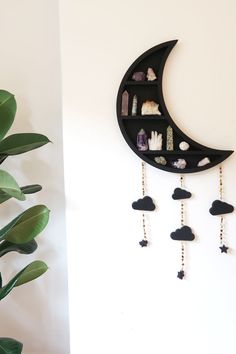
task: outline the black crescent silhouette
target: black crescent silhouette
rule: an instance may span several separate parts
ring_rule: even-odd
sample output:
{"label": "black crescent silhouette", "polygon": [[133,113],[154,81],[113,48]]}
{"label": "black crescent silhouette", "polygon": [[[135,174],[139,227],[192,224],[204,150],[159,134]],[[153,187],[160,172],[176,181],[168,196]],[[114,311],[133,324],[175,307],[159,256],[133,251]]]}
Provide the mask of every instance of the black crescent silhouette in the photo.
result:
{"label": "black crescent silhouette", "polygon": [[[165,171],[177,173],[188,173],[199,172],[215,166],[223,161],[234,152],[230,150],[217,150],[202,145],[196,142],[184,134],[176,125],[172,119],[165,105],[162,88],[162,80],[165,63],[171,51],[176,44],[178,40],[173,40],[158,45],[143,53],[129,68],[124,76],[119,88],[117,99],[117,112],[118,122],[122,133],[126,141],[133,151],[144,161],[155,167]],[[174,151],[165,150],[157,151],[139,151],[136,145],[137,133],[143,128],[150,138],[151,131],[157,131],[163,135],[163,147],[166,143],[166,130],[169,125],[172,127],[174,140]],[[142,103],[147,100],[154,101],[159,104],[161,115],[140,115]],[[158,80],[150,81],[136,81],[132,80],[133,72],[146,72],[149,67],[153,68]],[[122,95],[125,90],[129,93],[129,111],[127,116],[121,115],[122,99]],[[132,97],[137,94],[138,101],[136,117],[131,115],[132,105]],[[186,167],[183,169],[173,167],[173,162],[179,159],[185,159],[187,163]],[[186,151],[179,150],[179,143],[183,141],[187,142],[191,147]],[[154,157],[163,156],[167,161],[166,165],[157,164]],[[210,158],[210,163],[203,166],[198,167],[198,162],[206,157]]]}

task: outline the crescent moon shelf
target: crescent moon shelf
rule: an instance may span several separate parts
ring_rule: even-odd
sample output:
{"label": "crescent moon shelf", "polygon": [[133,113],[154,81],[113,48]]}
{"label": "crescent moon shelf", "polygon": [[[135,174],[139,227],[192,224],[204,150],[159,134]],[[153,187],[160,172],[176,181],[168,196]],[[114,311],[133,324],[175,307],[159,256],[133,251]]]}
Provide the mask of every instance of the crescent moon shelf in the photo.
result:
{"label": "crescent moon shelf", "polygon": [[[132,150],[144,161],[155,167],[165,171],[176,173],[191,173],[203,171],[213,167],[222,162],[234,152],[230,150],[217,150],[202,145],[196,142],[184,134],[176,125],[167,110],[164,100],[162,86],[162,80],[165,63],[171,51],[176,44],[178,40],[173,40],[158,45],[145,52],[130,66],[123,79],[120,85],[117,98],[117,112],[118,122],[122,133],[126,141]],[[150,139],[152,132],[157,132],[162,135],[162,146],[161,150],[151,150],[139,151],[136,144],[137,136],[141,129],[145,129],[144,130]],[[142,104],[147,101],[151,101],[159,104],[159,110],[158,114],[144,114],[142,111]],[[145,78],[141,78],[141,81],[134,81],[134,73],[138,74],[147,73],[149,68],[153,69],[151,74],[155,74],[150,82]],[[162,149],[167,146],[167,129],[170,125],[173,135],[173,149]],[[178,161],[182,159],[186,161],[186,166],[182,169],[174,167],[174,161]],[[126,91],[126,100],[127,110],[125,114],[122,110],[124,95]],[[202,166],[199,161],[209,157],[208,163]],[[179,146],[182,141],[187,148],[186,151],[181,150]],[[165,161],[166,165],[155,162],[158,157]]]}

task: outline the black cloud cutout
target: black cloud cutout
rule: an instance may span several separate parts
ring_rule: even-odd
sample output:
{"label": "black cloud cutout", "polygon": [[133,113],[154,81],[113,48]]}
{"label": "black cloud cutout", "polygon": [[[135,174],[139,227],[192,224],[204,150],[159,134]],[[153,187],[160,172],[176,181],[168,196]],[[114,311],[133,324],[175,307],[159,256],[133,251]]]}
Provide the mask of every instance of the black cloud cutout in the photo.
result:
{"label": "black cloud cutout", "polygon": [[176,230],[176,231],[171,233],[171,235],[170,235],[173,240],[186,241],[191,241],[195,239],[195,237],[190,227],[186,226],[182,226],[181,228]]}
{"label": "black cloud cutout", "polygon": [[173,195],[172,193],[172,197],[174,200],[178,200],[191,198],[192,194],[189,192],[183,189],[179,188],[175,188]]}
{"label": "black cloud cutout", "polygon": [[148,196],[145,196],[145,197],[136,201],[132,203],[132,208],[136,210],[151,211],[155,210],[155,204],[153,202],[152,198]]}
{"label": "black cloud cutout", "polygon": [[220,200],[215,200],[212,204],[211,208],[209,210],[210,214],[215,215],[220,215],[224,214],[231,213],[234,211],[234,207],[230,204],[227,203]]}

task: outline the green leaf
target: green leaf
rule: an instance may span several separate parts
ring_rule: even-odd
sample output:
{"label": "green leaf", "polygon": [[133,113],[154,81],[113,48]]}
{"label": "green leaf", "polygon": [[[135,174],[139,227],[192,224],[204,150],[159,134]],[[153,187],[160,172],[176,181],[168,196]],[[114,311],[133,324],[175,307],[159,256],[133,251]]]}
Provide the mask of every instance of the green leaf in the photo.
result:
{"label": "green leaf", "polygon": [[10,292],[14,287],[18,279],[25,269],[26,267],[22,270],[8,282],[5,286],[0,289],[0,300],[1,300],[9,294]]}
{"label": "green leaf", "polygon": [[15,286],[19,286],[31,281],[37,278],[46,272],[48,269],[47,265],[42,261],[34,261],[28,265],[20,275],[18,278],[16,284],[15,282]]}
{"label": "green leaf", "polygon": [[38,192],[42,190],[42,186],[38,184],[32,184],[34,185],[30,185],[24,186],[20,188],[23,193],[26,194],[32,194]]}
{"label": "green leaf", "polygon": [[30,208],[25,211],[19,215],[3,228],[0,231],[0,240],[4,239],[12,243],[21,244],[27,243],[36,237],[40,233],[41,233],[46,226],[48,222],[49,218],[49,210],[46,206],[42,205],[37,205]]}
{"label": "green leaf", "polygon": [[0,164],[2,164],[8,156],[9,155],[0,155]]}
{"label": "green leaf", "polygon": [[44,145],[50,142],[50,140],[45,136],[41,134],[31,133],[22,133],[20,134],[14,134],[7,137],[3,140],[0,143],[0,154],[7,155],[14,155],[21,154],[28,151],[35,149]]}
{"label": "green leaf", "polygon": [[0,289],[0,300],[7,296],[14,287],[22,285],[35,279],[40,276],[47,271],[48,267],[47,266],[43,261],[34,261],[28,265],[24,268],[11,279],[5,286]]}
{"label": "green leaf", "polygon": [[11,197],[13,197],[19,200],[25,200],[25,198],[24,194],[21,190],[14,178],[7,172],[3,170],[0,170],[0,190],[1,192],[6,194]]}
{"label": "green leaf", "polygon": [[16,107],[16,102],[14,96],[9,92],[4,90],[0,90],[0,141],[2,140],[10,128],[14,120],[17,106]]}
{"label": "green leaf", "polygon": [[40,261],[34,261],[28,265],[24,268],[18,273],[4,286],[0,289],[0,300],[7,296],[14,287],[22,285],[35,279],[40,276],[47,271],[48,267],[47,266],[44,262]]}
{"label": "green leaf", "polygon": [[[29,185],[21,187],[20,188],[21,191],[25,194],[32,194],[37,192],[41,190],[42,190],[42,186],[37,184],[33,184],[35,185]],[[0,190],[0,204],[1,204],[10,199],[12,197],[5,193]]]}
{"label": "green leaf", "polygon": [[4,242],[0,243],[0,257],[1,257],[6,254],[13,251],[17,252],[21,254],[30,254],[34,252],[37,248],[37,244],[35,240],[33,240],[24,244],[16,244],[6,241],[2,241]]}
{"label": "green leaf", "polygon": [[11,196],[7,195],[7,194],[0,191],[0,204],[1,204],[10,199],[11,199]]}
{"label": "green leaf", "polygon": [[0,354],[22,354],[23,344],[19,342],[14,339],[10,338],[6,338],[2,337],[0,339]]}

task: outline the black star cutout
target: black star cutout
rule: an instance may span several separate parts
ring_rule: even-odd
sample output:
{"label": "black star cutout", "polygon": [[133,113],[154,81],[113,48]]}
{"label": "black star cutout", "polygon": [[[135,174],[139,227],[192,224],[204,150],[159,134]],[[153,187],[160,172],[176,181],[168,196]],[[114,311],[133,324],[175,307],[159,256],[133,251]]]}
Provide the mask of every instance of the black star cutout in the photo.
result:
{"label": "black star cutout", "polygon": [[178,272],[177,277],[182,280],[184,278],[184,274],[185,275],[183,270],[182,270]]}
{"label": "black star cutout", "polygon": [[227,253],[228,249],[229,248],[224,245],[220,246],[222,247],[218,247],[221,249],[221,253]]}
{"label": "black star cutout", "polygon": [[148,241],[147,240],[143,240],[139,242],[140,246],[143,247],[147,247],[148,243]]}

